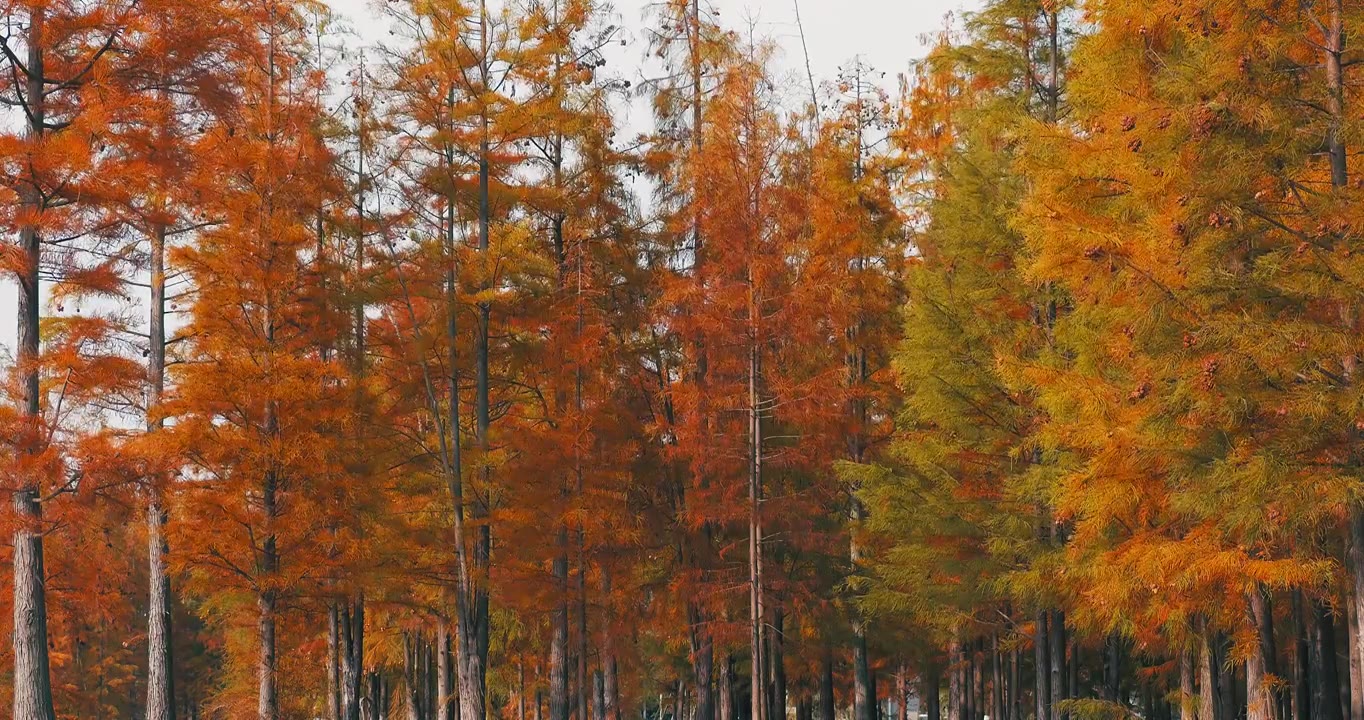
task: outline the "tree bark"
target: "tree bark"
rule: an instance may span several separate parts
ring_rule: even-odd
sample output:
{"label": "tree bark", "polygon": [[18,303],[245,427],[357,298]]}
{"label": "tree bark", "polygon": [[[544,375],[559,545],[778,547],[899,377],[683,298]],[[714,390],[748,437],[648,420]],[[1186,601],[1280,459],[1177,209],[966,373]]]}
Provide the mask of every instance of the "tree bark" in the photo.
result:
{"label": "tree bark", "polygon": [[965,660],[960,639],[953,638],[949,646],[949,667],[948,720],[965,720],[964,711],[964,684],[963,679]]}
{"label": "tree bark", "polygon": [[819,708],[819,720],[835,720],[835,714],[836,710],[834,694],[833,663],[834,659],[832,647],[826,639],[823,648],[820,667]]}
{"label": "tree bark", "polygon": [[1359,632],[1357,609],[1351,601],[1346,604],[1345,612],[1348,616],[1347,650],[1350,672],[1349,692],[1350,691],[1349,720],[1364,720],[1364,667],[1361,663],[1358,640]]}
{"label": "tree bark", "polygon": [[1213,655],[1209,633],[1205,630],[1199,633],[1199,663],[1198,667],[1199,679],[1199,720],[1224,720],[1218,716],[1218,697]]}
{"label": "tree bark", "polygon": [[568,673],[568,633],[567,582],[568,568],[567,545],[568,532],[566,526],[558,530],[561,554],[553,560],[553,576],[557,595],[551,615],[550,661],[549,676],[549,720],[568,720],[570,712]]}
{"label": "tree bark", "polygon": [[[447,621],[443,619],[439,623],[438,636],[437,659],[437,705],[436,720],[455,720],[452,716],[456,714],[457,700],[454,696],[454,670],[452,666],[452,657],[451,642]],[[537,693],[537,720],[542,720],[538,716],[538,690]]]}
{"label": "tree bark", "polygon": [[1257,642],[1253,652],[1248,657],[1246,663],[1247,693],[1247,720],[1279,720],[1281,705],[1279,698],[1272,688],[1273,678],[1277,676],[1277,664],[1272,615],[1264,588],[1258,585],[1247,594],[1249,622],[1256,632]]}
{"label": "tree bark", "polygon": [[328,606],[328,659],[327,676],[328,698],[328,719],[333,720],[341,720],[341,706],[340,646],[339,610],[336,602],[330,602]]}
{"label": "tree bark", "polygon": [[148,650],[149,654],[146,720],[175,720],[175,702],[172,654],[172,627],[170,583],[165,560],[167,549],[164,533],[165,513],[155,496],[159,493],[152,487],[153,498],[149,503],[147,511],[148,535],[150,600],[148,610]]}
{"label": "tree bark", "polygon": [[781,607],[774,608],[772,631],[769,637],[769,645],[771,649],[770,665],[772,680],[772,696],[770,706],[770,713],[772,720],[786,720],[787,712],[787,692],[784,662],[784,614]]}
{"label": "tree bark", "polygon": [[733,656],[727,654],[720,664],[719,676],[717,680],[718,690],[718,720],[735,720],[734,685],[734,666],[735,660]]}
{"label": "tree bark", "polygon": [[348,602],[341,612],[341,654],[342,685],[341,692],[343,720],[360,720],[364,677],[363,669],[365,619],[364,600],[362,596]]}
{"label": "tree bark", "polygon": [[1051,711],[1050,671],[1051,655],[1049,647],[1050,643],[1050,613],[1044,610],[1038,612],[1035,622],[1034,641],[1035,669],[1035,692],[1034,692],[1036,720],[1052,720]]}
{"label": "tree bark", "polygon": [[[40,488],[37,478],[21,477],[11,500],[18,519],[13,540],[13,623],[14,679],[13,720],[55,720],[49,664],[45,578],[41,521]],[[39,358],[40,277],[41,253],[40,229],[36,224],[20,226],[20,243],[25,262],[19,276],[17,341],[15,363],[21,374],[24,397],[23,414],[32,432],[31,443],[36,443],[41,416]],[[31,10],[26,43],[28,47],[26,93],[29,121],[27,129],[30,140],[41,141],[46,123],[44,101],[45,85],[44,58],[46,9],[42,4]],[[19,189],[22,209],[32,217],[42,213],[44,203],[36,188],[27,183]],[[40,452],[39,447],[26,447],[23,452]]]}
{"label": "tree bark", "polygon": [[[161,501],[162,478],[154,476],[149,479],[147,490],[148,563],[149,571],[148,642],[148,667],[146,720],[175,720],[176,707],[173,675],[171,590],[166,565],[167,546],[164,533],[166,514]],[[147,429],[150,434],[162,429],[163,423],[157,414],[164,394],[166,352],[165,319],[166,290],[165,257],[166,227],[158,223],[151,232],[150,263],[150,279],[151,293],[149,319]]]}
{"label": "tree bark", "polygon": [[1192,650],[1185,649],[1180,651],[1179,661],[1180,675],[1180,720],[1194,720],[1197,715],[1198,699],[1195,684],[1195,662]]}
{"label": "tree bark", "polygon": [[1312,720],[1312,683],[1310,679],[1310,655],[1309,628],[1310,624],[1303,596],[1300,590],[1294,589],[1291,596],[1295,633],[1293,680],[1293,712],[1294,720]]}
{"label": "tree bark", "polygon": [[1049,640],[1051,684],[1050,693],[1053,720],[1066,720],[1067,715],[1057,710],[1057,704],[1068,699],[1066,664],[1067,637],[1063,610],[1052,610],[1049,625],[1050,636]]}
{"label": "tree bark", "polygon": [[1308,603],[1310,655],[1309,667],[1312,682],[1311,693],[1311,720],[1343,720],[1336,650],[1335,627],[1329,608],[1322,601],[1313,599]]}

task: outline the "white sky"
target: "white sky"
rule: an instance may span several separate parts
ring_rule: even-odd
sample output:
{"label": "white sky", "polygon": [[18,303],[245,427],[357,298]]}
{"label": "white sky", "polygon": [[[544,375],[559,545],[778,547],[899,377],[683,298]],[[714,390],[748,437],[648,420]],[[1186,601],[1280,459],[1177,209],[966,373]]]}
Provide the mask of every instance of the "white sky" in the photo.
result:
{"label": "white sky", "polygon": [[[888,80],[905,70],[909,61],[922,55],[924,35],[943,29],[945,15],[978,6],[981,0],[701,0],[718,10],[720,23],[735,30],[746,28],[750,18],[756,21],[756,30],[776,42],[782,54],[777,60],[780,70],[798,71],[804,81],[803,58],[794,9],[797,1],[809,49],[811,66],[817,82],[836,77],[839,65],[857,56],[877,70],[886,71]],[[379,40],[386,34],[373,9],[386,0],[325,0],[331,7],[350,18],[357,31],[369,41]],[[654,0],[603,0],[610,3],[626,28],[633,31],[633,58],[643,56],[643,35],[637,31],[644,25],[645,8]]]}
{"label": "white sky", "polygon": [[[719,11],[719,21],[727,27],[743,31],[752,19],[755,30],[777,44],[776,71],[799,90],[800,103],[807,95],[804,59],[793,7],[799,2],[813,74],[819,83],[837,78],[839,66],[857,57],[875,70],[887,73],[881,83],[894,94],[897,75],[906,70],[910,61],[923,55],[926,36],[943,29],[946,15],[979,6],[981,0],[701,0]],[[613,0],[614,10],[626,32],[627,46],[613,53],[614,75],[633,80],[640,79],[645,60],[644,36],[645,10],[652,0]],[[386,25],[375,10],[386,0],[324,0],[347,19],[365,45],[387,40]],[[16,288],[9,278],[0,278],[0,365],[12,347],[15,335]],[[647,125],[648,119],[635,116],[626,120],[626,127],[638,130]],[[136,298],[145,307],[146,299]]]}

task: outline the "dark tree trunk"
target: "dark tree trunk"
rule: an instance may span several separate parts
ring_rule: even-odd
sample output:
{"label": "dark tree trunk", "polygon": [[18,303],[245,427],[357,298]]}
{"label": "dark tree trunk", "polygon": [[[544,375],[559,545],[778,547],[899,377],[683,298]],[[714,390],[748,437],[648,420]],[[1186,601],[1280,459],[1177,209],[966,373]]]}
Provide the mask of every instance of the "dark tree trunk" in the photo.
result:
{"label": "dark tree trunk", "polygon": [[820,676],[819,703],[820,707],[819,720],[835,720],[835,713],[836,709],[834,694],[833,665],[833,654],[832,647],[826,642],[823,647],[820,669]]}
{"label": "dark tree trunk", "polygon": [[854,713],[853,720],[875,720],[875,695],[872,684],[867,642],[864,625],[859,621],[855,628],[853,641],[854,689]]}
{"label": "dark tree trunk", "polygon": [[1051,683],[1050,692],[1053,720],[1066,720],[1067,716],[1055,709],[1058,703],[1068,699],[1066,663],[1067,637],[1063,610],[1052,610],[1048,627],[1050,634],[1049,642]]}
{"label": "dark tree trunk", "polygon": [[1035,720],[1052,720],[1051,711],[1050,672],[1051,655],[1049,647],[1050,643],[1050,613],[1040,610],[1035,621],[1034,641],[1035,671],[1034,676]]}
{"label": "dark tree trunk", "polygon": [[1309,665],[1312,683],[1311,702],[1311,720],[1343,720],[1336,650],[1336,635],[1333,619],[1329,609],[1323,601],[1313,600],[1308,604],[1310,656]]}
{"label": "dark tree trunk", "polygon": [[553,560],[552,572],[556,591],[556,597],[550,619],[551,627],[549,673],[549,720],[568,720],[570,713],[568,671],[568,608],[567,604],[568,586],[568,529],[562,526],[557,533],[562,553]]}
{"label": "dark tree trunk", "polygon": [[364,677],[363,671],[365,615],[363,597],[359,597],[352,602],[348,602],[341,612],[341,672],[342,676],[341,697],[343,720],[360,720]]}
{"label": "dark tree trunk", "polygon": [[327,670],[328,704],[328,720],[341,720],[341,698],[339,609],[336,602],[328,603],[328,665]]}
{"label": "dark tree trunk", "polygon": [[735,695],[733,686],[734,680],[734,665],[735,661],[733,655],[726,655],[720,665],[719,677],[717,681],[718,687],[718,720],[735,720]]}
{"label": "dark tree trunk", "polygon": [[1292,701],[1293,716],[1294,720],[1312,720],[1312,683],[1309,678],[1311,648],[1310,650],[1308,613],[1301,591],[1294,589],[1291,598],[1295,634]]}
{"label": "dark tree trunk", "polygon": [[939,667],[935,664],[930,664],[923,683],[924,689],[923,691],[927,701],[926,715],[928,720],[941,720],[941,676]]}
{"label": "dark tree trunk", "polygon": [[770,657],[770,664],[772,680],[772,695],[770,707],[771,720],[785,720],[787,712],[786,696],[787,692],[784,662],[784,614],[781,608],[777,607],[774,612],[773,623],[773,631],[769,634]]}

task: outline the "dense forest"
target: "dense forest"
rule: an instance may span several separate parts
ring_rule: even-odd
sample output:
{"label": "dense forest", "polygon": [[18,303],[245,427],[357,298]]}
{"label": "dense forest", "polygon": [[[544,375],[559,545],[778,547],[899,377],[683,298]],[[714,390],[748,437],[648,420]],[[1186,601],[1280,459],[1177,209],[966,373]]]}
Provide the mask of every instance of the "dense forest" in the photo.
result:
{"label": "dense forest", "polygon": [[[1364,178],[1355,167],[1364,137],[1360,0],[989,0],[947,24],[899,80],[852,60],[835,79],[774,72],[774,44],[698,0],[654,2],[642,33],[625,32],[604,0],[386,0],[387,42],[362,48],[324,4],[308,0],[1,0],[0,267],[17,289],[17,340],[5,361],[0,436],[4,572],[0,574],[0,701],[16,719],[820,720],[1364,720],[1364,383],[1354,383],[1364,348]],[[651,123],[639,133],[624,108],[648,106]]]}

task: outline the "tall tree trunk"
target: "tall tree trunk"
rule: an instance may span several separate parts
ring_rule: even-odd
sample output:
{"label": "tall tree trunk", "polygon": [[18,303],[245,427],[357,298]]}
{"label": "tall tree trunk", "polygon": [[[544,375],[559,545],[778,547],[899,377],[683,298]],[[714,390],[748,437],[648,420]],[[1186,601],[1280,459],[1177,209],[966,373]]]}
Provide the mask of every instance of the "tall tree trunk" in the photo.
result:
{"label": "tall tree trunk", "polygon": [[1353,577],[1353,592],[1350,598],[1352,617],[1355,621],[1355,631],[1352,638],[1353,642],[1352,657],[1360,666],[1359,674],[1355,677],[1360,681],[1360,703],[1359,714],[1353,716],[1351,720],[1364,720],[1364,632],[1360,632],[1360,627],[1364,622],[1364,507],[1357,507],[1352,510],[1350,520],[1350,550],[1348,555]]}
{"label": "tall tree trunk", "polygon": [[908,714],[907,699],[909,695],[908,678],[908,669],[903,661],[897,666],[896,679],[896,691],[895,695],[896,713],[897,720],[910,720]]}
{"label": "tall tree trunk", "polygon": [[1337,660],[1334,622],[1327,605],[1322,601],[1314,599],[1308,603],[1310,655],[1309,667],[1312,682],[1311,693],[1311,720],[1343,720]]}
{"label": "tall tree trunk", "polygon": [[[441,619],[438,630],[437,665],[437,703],[436,720],[453,720],[457,710],[457,700],[454,696],[455,693],[451,643],[448,621]],[[542,720],[537,715],[536,720]]]}
{"label": "tall tree trunk", "polygon": [[[257,672],[258,678],[258,719],[263,720],[278,720],[279,714],[277,679],[276,631],[276,602],[273,591],[266,590],[258,595],[258,626],[259,656]],[[274,544],[272,539],[266,542]]]}
{"label": "tall tree trunk", "polygon": [[[1256,649],[1247,665],[1248,720],[1280,720],[1284,715],[1286,695],[1271,680],[1283,681],[1279,669],[1273,622],[1273,614],[1268,593],[1264,586],[1257,586],[1248,593],[1248,603],[1251,625],[1256,629],[1257,641]],[[1255,677],[1252,677],[1251,664],[1255,664]]]}
{"label": "tall tree trunk", "polygon": [[1057,711],[1057,704],[1069,698],[1067,687],[1068,681],[1066,660],[1067,640],[1064,611],[1052,610],[1049,625],[1050,636],[1049,640],[1051,684],[1050,692],[1053,720],[1066,720],[1067,714]]}
{"label": "tall tree trunk", "polygon": [[965,696],[964,680],[965,658],[960,640],[954,637],[949,646],[948,707],[947,720],[968,720],[965,711]]}
{"label": "tall tree trunk", "polygon": [[1311,720],[1313,712],[1312,707],[1312,682],[1310,678],[1310,657],[1311,651],[1309,639],[1310,635],[1308,613],[1301,590],[1293,589],[1291,599],[1295,633],[1292,704],[1294,720]]}
{"label": "tall tree trunk", "polygon": [[600,668],[593,672],[593,700],[592,704],[593,720],[606,720],[607,716],[606,711],[606,696],[604,674]]}
{"label": "tall tree trunk", "polygon": [[1051,709],[1051,695],[1050,672],[1051,655],[1049,647],[1050,643],[1050,613],[1044,610],[1038,612],[1035,622],[1034,643],[1035,669],[1035,685],[1034,692],[1036,720],[1052,720]]}
{"label": "tall tree trunk", "polygon": [[1218,674],[1218,706],[1219,717],[1223,720],[1236,720],[1238,716],[1237,687],[1235,665],[1230,656],[1231,640],[1224,632],[1219,632],[1213,635],[1215,664],[1214,669]]}
{"label": "tall tree trunk", "polygon": [[622,716],[617,659],[613,653],[608,653],[605,660],[604,699],[606,703],[606,720],[622,720]]}
{"label": "tall tree trunk", "polygon": [[1022,662],[1019,649],[1015,646],[1009,652],[1008,706],[1007,720],[1023,720],[1022,698],[1021,677],[1022,679],[1021,666]]}
{"label": "tall tree trunk", "polygon": [[719,677],[717,681],[718,689],[718,720],[735,720],[734,684],[734,666],[735,660],[732,655],[726,654],[720,665]]}
{"label": "tall tree trunk", "polygon": [[338,605],[335,601],[328,604],[328,658],[327,662],[328,714],[329,720],[342,720],[340,661],[340,622]]}
{"label": "tall tree trunk", "polygon": [[1189,649],[1182,649],[1179,656],[1180,684],[1179,702],[1180,706],[1180,720],[1194,720],[1197,716],[1198,700],[1195,682],[1195,663],[1193,651]]}
{"label": "tall tree trunk", "polygon": [[835,720],[836,708],[834,694],[833,662],[834,662],[832,646],[826,638],[823,646],[820,666],[819,693],[819,720]]}
{"label": "tall tree trunk", "polygon": [[[166,515],[161,499],[163,478],[149,478],[147,511],[149,586],[148,627],[148,662],[146,720],[175,720],[175,700],[172,645],[172,615],[170,581],[166,565],[167,545],[164,532]],[[166,288],[165,259],[166,227],[158,222],[151,233],[150,262],[151,295],[149,321],[147,428],[150,434],[162,429],[163,423],[159,417],[159,408],[164,394],[166,350],[165,321]]]}
{"label": "tall tree trunk", "polygon": [[769,662],[772,679],[772,695],[770,707],[770,713],[772,720],[786,720],[787,712],[787,691],[784,661],[784,646],[785,634],[783,609],[779,606],[774,609],[772,631],[769,637],[769,645],[771,649]]}
{"label": "tall tree trunk", "polygon": [[[45,576],[39,480],[35,477],[21,477],[11,500],[17,517],[13,543],[13,634],[14,720],[51,720],[55,718],[49,667]],[[27,223],[20,228],[20,243],[25,262],[20,272],[17,315],[18,327],[15,363],[21,373],[24,396],[23,413],[33,432],[29,442],[37,443],[41,413],[39,369],[37,365],[40,345],[39,324],[41,298],[40,287],[41,245],[39,226]],[[26,41],[28,48],[26,90],[29,138],[40,142],[46,126],[44,95],[45,91],[44,55],[46,10],[43,4],[31,10]],[[19,192],[21,206],[29,218],[42,214],[43,200],[32,183],[21,185]],[[23,447],[23,452],[38,453],[41,447]]]}
{"label": "tall tree trunk", "polygon": [[553,575],[556,591],[556,597],[551,615],[550,659],[549,676],[549,720],[568,720],[570,712],[568,673],[568,631],[567,582],[568,566],[567,547],[568,529],[562,526],[558,532],[562,553],[553,560]]}
{"label": "tall tree trunk", "polygon": [[1272,615],[1264,588],[1258,585],[1247,594],[1248,619],[1250,624],[1256,631],[1257,641],[1254,649],[1247,658],[1246,665],[1247,693],[1247,720],[1279,720],[1280,701],[1272,687],[1273,678],[1277,675],[1277,662],[1273,632]]}
{"label": "tall tree trunk", "polygon": [[343,720],[360,720],[364,678],[363,668],[365,611],[363,596],[347,602],[341,613],[342,689],[341,687]]}
{"label": "tall tree trunk", "polygon": [[965,644],[963,651],[963,662],[960,669],[963,692],[963,706],[962,716],[967,720],[979,720],[977,712],[976,699],[976,670],[974,640]]}
{"label": "tall tree trunk", "polygon": [[1203,629],[1199,637],[1199,663],[1198,668],[1199,678],[1199,720],[1225,720],[1219,716],[1218,709],[1217,675],[1214,670],[1214,654],[1209,631]]}
{"label": "tall tree trunk", "polygon": [[1350,706],[1349,720],[1364,720],[1364,667],[1361,663],[1358,640],[1359,628],[1357,609],[1351,601],[1346,604],[1344,611],[1348,617],[1347,649],[1350,672]]}
{"label": "tall tree trunk", "polygon": [[403,659],[404,663],[403,667],[405,702],[408,720],[424,720],[424,715],[421,699],[420,687],[421,682],[419,657],[422,652],[420,639],[405,631],[402,635],[404,654]]}
{"label": "tall tree trunk", "polygon": [[990,657],[991,681],[990,685],[991,709],[991,720],[1006,720],[1005,673],[1005,662],[1000,650],[998,633],[996,632],[990,635]]}
{"label": "tall tree trunk", "polygon": [[927,720],[941,720],[941,668],[934,662],[930,662],[923,682],[923,693],[928,702],[926,710]]}
{"label": "tall tree trunk", "polygon": [[1121,691],[1122,637],[1114,633],[1110,633],[1105,639],[1103,699],[1112,702],[1116,702],[1120,700]]}

